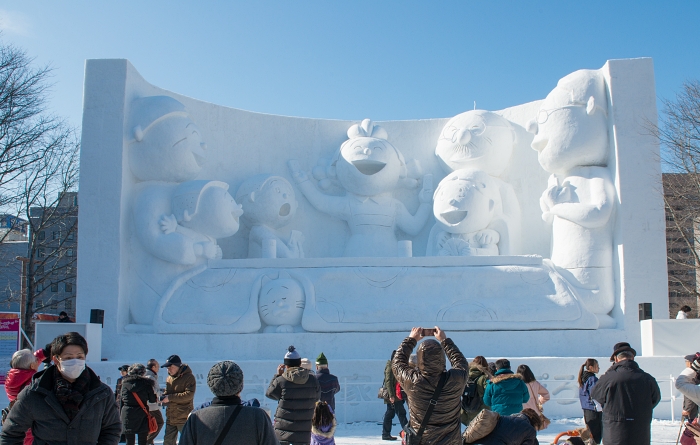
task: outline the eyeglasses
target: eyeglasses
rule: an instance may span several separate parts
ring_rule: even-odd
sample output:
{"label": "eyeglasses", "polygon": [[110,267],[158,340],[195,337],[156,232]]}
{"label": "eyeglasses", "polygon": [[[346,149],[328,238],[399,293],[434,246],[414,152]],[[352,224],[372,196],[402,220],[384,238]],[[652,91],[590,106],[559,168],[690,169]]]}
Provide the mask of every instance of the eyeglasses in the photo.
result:
{"label": "eyeglasses", "polygon": [[[556,112],[561,110],[579,107],[588,107],[588,103],[580,102],[571,102],[564,106],[556,108],[546,110],[544,109],[540,109],[535,119],[530,121],[527,126],[527,131],[536,135],[538,131],[538,126],[546,123],[550,115]],[[600,110],[607,118],[607,111],[599,105],[595,105],[593,110]]]}

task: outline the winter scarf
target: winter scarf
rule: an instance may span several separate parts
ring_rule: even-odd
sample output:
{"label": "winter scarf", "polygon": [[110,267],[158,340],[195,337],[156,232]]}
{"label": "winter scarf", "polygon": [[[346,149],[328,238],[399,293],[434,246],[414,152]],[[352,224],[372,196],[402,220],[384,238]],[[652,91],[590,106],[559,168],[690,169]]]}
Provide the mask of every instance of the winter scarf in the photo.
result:
{"label": "winter scarf", "polygon": [[76,380],[72,383],[68,381],[63,377],[58,368],[54,368],[54,393],[69,419],[72,421],[78,413],[82,402],[89,389],[90,381],[90,375],[86,368]]}

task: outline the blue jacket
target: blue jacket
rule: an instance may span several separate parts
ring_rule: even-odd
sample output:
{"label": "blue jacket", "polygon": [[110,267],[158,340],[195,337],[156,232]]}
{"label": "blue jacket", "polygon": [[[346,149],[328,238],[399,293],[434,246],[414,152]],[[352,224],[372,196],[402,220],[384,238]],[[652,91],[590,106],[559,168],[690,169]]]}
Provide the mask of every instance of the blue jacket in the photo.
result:
{"label": "blue jacket", "polygon": [[[595,411],[595,406],[591,398],[591,393],[593,389],[598,381],[598,379],[593,373],[588,374],[587,378],[584,382],[583,387],[579,387],[579,397],[582,409],[587,410]],[[584,373],[584,377],[586,376]]]}
{"label": "blue jacket", "polygon": [[484,404],[491,407],[491,410],[497,412],[502,416],[507,416],[518,413],[523,409],[523,404],[529,400],[529,390],[519,374],[515,374],[509,369],[500,369],[490,381],[486,387],[483,399]]}

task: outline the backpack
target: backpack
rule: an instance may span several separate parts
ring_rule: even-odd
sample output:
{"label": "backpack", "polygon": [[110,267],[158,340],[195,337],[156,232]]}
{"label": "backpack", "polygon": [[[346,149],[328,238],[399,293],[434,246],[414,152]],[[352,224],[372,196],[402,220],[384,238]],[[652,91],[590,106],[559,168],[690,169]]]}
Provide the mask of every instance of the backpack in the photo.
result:
{"label": "backpack", "polygon": [[461,397],[461,407],[464,412],[468,413],[473,412],[477,412],[481,406],[483,402],[483,397],[478,396],[477,387],[477,381],[470,378],[468,378],[463,393]]}

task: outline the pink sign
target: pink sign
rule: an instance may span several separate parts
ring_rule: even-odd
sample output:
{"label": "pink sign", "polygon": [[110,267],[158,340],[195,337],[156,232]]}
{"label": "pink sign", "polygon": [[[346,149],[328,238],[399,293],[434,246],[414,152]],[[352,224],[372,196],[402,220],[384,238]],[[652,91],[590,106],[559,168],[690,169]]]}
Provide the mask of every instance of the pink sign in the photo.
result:
{"label": "pink sign", "polygon": [[10,363],[12,356],[19,348],[19,334],[20,324],[18,314],[14,313],[0,313],[0,384],[4,384],[6,376],[10,368]]}

